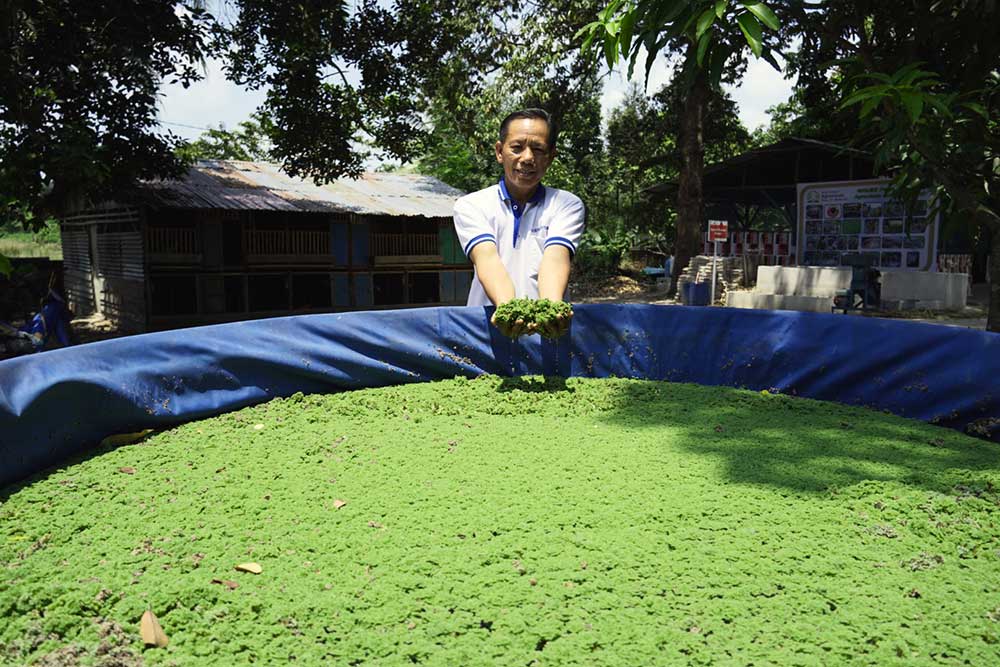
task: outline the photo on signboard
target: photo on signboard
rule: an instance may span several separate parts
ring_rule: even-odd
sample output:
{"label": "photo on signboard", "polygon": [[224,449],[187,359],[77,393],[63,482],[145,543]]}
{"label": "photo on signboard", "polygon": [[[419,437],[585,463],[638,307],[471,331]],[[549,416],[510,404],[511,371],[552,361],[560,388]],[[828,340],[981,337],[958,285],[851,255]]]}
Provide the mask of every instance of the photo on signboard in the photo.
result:
{"label": "photo on signboard", "polygon": [[828,252],[822,254],[821,259],[821,265],[826,266],[840,266],[840,253],[834,252]]}
{"label": "photo on signboard", "polygon": [[882,249],[897,249],[903,247],[903,236],[882,236]]}
{"label": "photo on signboard", "polygon": [[884,202],[884,215],[888,217],[896,217],[904,215],[904,206],[902,202],[895,200]]}
{"label": "photo on signboard", "polygon": [[883,252],[881,255],[881,266],[883,267],[890,268],[901,267],[902,257],[901,258],[902,253],[898,252]]}
{"label": "photo on signboard", "polygon": [[861,248],[866,249],[880,249],[882,239],[878,236],[871,237],[861,237]]}
{"label": "photo on signboard", "polygon": [[882,234],[900,234],[904,233],[904,223],[902,218],[887,218],[883,220],[882,229]]}
{"label": "photo on signboard", "polygon": [[904,238],[904,247],[908,249],[923,249],[925,245],[925,237],[921,235],[922,236],[909,236]]}
{"label": "photo on signboard", "polygon": [[882,216],[882,203],[866,203],[863,207],[863,217],[868,218],[878,218]]}
{"label": "photo on signboard", "polygon": [[917,252],[906,252],[906,268],[918,268],[920,264],[920,259],[921,253]]}
{"label": "photo on signboard", "polygon": [[833,250],[837,249],[839,236],[825,235],[820,237],[819,250]]}
{"label": "photo on signboard", "polygon": [[807,221],[805,224],[806,234],[810,235],[814,234],[818,234],[822,233],[823,229],[823,223],[820,221]]}
{"label": "photo on signboard", "polygon": [[840,234],[840,226],[838,222],[834,221],[828,221],[823,223],[823,233],[828,234]]}
{"label": "photo on signboard", "polygon": [[807,236],[805,243],[805,249],[808,251],[814,251],[818,249],[819,245],[819,236]]}
{"label": "photo on signboard", "polygon": [[846,251],[848,248],[848,239],[851,237],[845,236],[837,237],[837,243],[836,248],[841,251]]}
{"label": "photo on signboard", "polygon": [[823,209],[822,205],[816,204],[811,204],[806,206],[806,219],[822,219],[823,215],[822,214]]}
{"label": "photo on signboard", "polygon": [[856,219],[845,219],[840,222],[841,228],[840,230],[842,234],[856,234],[860,233],[862,224],[860,219],[854,218]]}
{"label": "photo on signboard", "polygon": [[927,218],[910,218],[908,226],[908,234],[922,234],[926,232],[928,226],[928,222]]}
{"label": "photo on signboard", "polygon": [[846,237],[847,243],[847,250],[855,250],[859,249],[859,238],[856,236],[850,236]]}
{"label": "photo on signboard", "polygon": [[862,252],[861,255],[869,259],[871,266],[876,267],[880,266],[880,261],[879,263],[880,255],[878,252],[871,253],[867,252]]}
{"label": "photo on signboard", "polygon": [[818,263],[818,253],[814,252],[805,252],[803,258],[804,264],[809,265],[814,265]]}
{"label": "photo on signboard", "polygon": [[825,208],[825,219],[837,219],[841,217],[841,207],[838,205],[830,205]]}
{"label": "photo on signboard", "polygon": [[845,218],[860,217],[862,208],[861,203],[845,203],[842,208],[842,216]]}
{"label": "photo on signboard", "polygon": [[863,224],[863,233],[871,235],[879,233],[880,221],[879,219],[872,219],[868,220],[865,220]]}

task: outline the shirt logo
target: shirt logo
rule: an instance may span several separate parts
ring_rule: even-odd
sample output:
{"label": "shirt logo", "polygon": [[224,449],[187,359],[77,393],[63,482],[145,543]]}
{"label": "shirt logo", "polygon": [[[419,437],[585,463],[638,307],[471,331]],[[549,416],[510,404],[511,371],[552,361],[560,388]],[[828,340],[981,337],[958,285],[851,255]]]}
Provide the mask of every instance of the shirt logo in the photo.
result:
{"label": "shirt logo", "polygon": [[547,233],[549,227],[548,225],[544,226],[535,225],[530,229],[530,233],[534,234]]}

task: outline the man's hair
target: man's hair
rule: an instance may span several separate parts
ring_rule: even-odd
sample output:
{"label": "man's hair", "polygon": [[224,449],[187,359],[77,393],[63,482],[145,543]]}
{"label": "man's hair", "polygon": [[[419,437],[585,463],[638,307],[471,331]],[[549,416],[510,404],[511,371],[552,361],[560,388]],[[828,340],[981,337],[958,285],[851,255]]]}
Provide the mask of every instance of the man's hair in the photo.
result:
{"label": "man's hair", "polygon": [[546,110],[538,108],[527,108],[510,113],[502,121],[500,127],[499,138],[501,143],[505,142],[507,137],[510,123],[514,120],[521,119],[540,119],[545,121],[548,127],[548,144],[550,149],[555,146],[558,132],[556,125]]}

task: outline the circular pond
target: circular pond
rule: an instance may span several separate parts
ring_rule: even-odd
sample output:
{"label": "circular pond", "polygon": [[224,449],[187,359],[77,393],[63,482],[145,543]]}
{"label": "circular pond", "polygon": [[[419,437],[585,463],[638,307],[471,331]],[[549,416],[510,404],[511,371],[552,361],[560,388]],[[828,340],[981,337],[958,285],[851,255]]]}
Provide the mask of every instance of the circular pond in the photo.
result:
{"label": "circular pond", "polygon": [[[488,376],[319,396],[294,396],[153,435],[134,445],[105,448],[3,491],[0,509],[0,614],[0,663],[175,665],[290,664],[384,665],[907,664],[997,664],[1000,647],[1000,451],[997,445],[887,414],[761,392],[622,379],[508,379]],[[143,648],[139,620],[147,609],[155,613],[170,642],[165,648]]]}

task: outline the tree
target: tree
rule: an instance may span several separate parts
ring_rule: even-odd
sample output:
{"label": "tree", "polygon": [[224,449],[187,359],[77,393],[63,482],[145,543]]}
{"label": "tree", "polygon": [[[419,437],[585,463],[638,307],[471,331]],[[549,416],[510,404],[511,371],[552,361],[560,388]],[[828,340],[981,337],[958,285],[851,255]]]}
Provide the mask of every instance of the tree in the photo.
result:
{"label": "tree", "polygon": [[918,9],[906,2],[879,3],[857,0],[824,5],[822,10],[803,12],[796,22],[804,44],[795,65],[801,81],[819,98],[835,96],[835,102],[827,106],[827,114],[838,109],[851,112],[848,118],[858,126],[854,143],[872,149],[882,170],[893,173],[896,193],[911,202],[922,189],[934,189],[942,212],[958,214],[991,234],[991,288],[988,330],[1000,332],[1000,125],[997,120],[1000,116],[1000,44],[995,35],[1000,10],[995,3],[983,3],[972,0],[943,0]]}
{"label": "tree", "polygon": [[[677,138],[685,104],[686,82],[678,75],[651,96],[647,96],[636,83],[631,86],[622,104],[610,114],[606,139],[609,167],[616,188],[626,203],[621,211],[639,231],[663,241],[665,246],[673,247],[676,214],[674,208],[665,203],[651,204],[642,191],[647,187],[666,181],[677,181],[682,162]],[[703,137],[708,162],[723,161],[749,148],[750,136],[738,117],[736,103],[720,89],[712,89],[707,98]]]}
{"label": "tree", "polygon": [[641,55],[645,54],[647,78],[657,55],[665,49],[682,54],[681,76],[685,83],[684,92],[685,102],[678,134],[680,165],[677,208],[678,214],[673,285],[700,245],[703,216],[702,178],[704,163],[704,126],[705,108],[711,88],[718,88],[725,75],[736,77],[744,64],[745,50],[748,46],[754,56],[764,58],[778,67],[772,54],[780,24],[772,10],[761,1],[745,0],[732,4],[727,0],[613,0],[582,32],[586,35],[585,50],[603,55],[610,69],[620,57],[629,60],[629,76]]}
{"label": "tree", "polygon": [[595,11],[594,0],[540,0],[490,1],[400,0],[389,9],[377,0],[335,1],[231,0],[222,19],[205,10],[203,0],[126,0],[114,3],[81,3],[68,0],[10,0],[0,12],[0,186],[0,216],[26,221],[84,206],[86,202],[122,194],[139,179],[179,175],[184,164],[176,152],[177,138],[156,128],[156,98],[161,82],[175,80],[187,85],[201,77],[199,66],[207,57],[222,57],[230,80],[268,92],[259,117],[273,156],[289,174],[325,181],[362,172],[368,146],[384,157],[406,161],[419,155],[428,136],[422,114],[431,99],[441,99],[457,127],[469,125],[463,115],[478,102],[477,95],[495,80],[521,86],[521,67],[543,73],[534,98],[550,101],[559,113],[581,99],[576,86],[593,66],[579,55],[580,40],[573,36]]}
{"label": "tree", "polygon": [[125,0],[113,3],[82,3],[69,0],[10,0],[0,12],[0,193],[0,219],[16,219],[28,227],[39,227],[49,215],[80,205],[86,196],[103,197],[138,178],[176,174],[181,166],[172,153],[177,138],[156,130],[157,94],[161,81],[172,78],[186,85],[199,78],[198,62],[210,52],[210,17],[201,9],[164,0]]}
{"label": "tree", "polygon": [[176,152],[186,163],[207,159],[257,161],[271,161],[271,149],[268,134],[270,123],[268,118],[255,113],[251,120],[240,122],[235,131],[228,131],[223,124],[207,130],[195,141],[183,143],[177,147]]}

